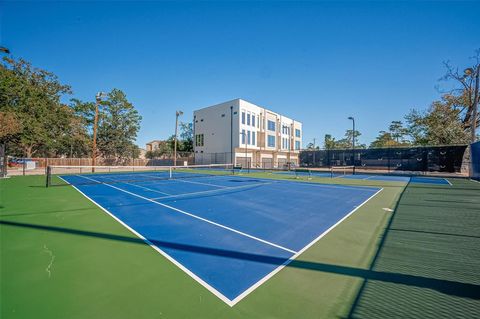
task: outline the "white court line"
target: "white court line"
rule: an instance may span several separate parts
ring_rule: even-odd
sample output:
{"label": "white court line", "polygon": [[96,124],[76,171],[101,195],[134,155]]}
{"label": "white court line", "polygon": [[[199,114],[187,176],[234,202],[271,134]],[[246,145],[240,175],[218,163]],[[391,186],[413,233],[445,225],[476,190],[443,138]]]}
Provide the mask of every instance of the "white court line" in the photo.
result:
{"label": "white court line", "polygon": [[374,176],[365,177],[367,178],[362,178],[362,180],[367,180],[374,177],[377,177],[377,175],[372,175]]}
{"label": "white court line", "polygon": [[197,184],[211,186],[222,188],[228,188],[228,186],[224,186],[208,183],[198,182],[185,180],[180,178],[179,179],[175,179],[175,178],[172,180],[179,181],[187,183]]}
{"label": "white court line", "polygon": [[244,298],[253,291],[277,273],[294,260],[323,237],[336,227],[342,222],[350,216],[361,207],[383,190],[383,187],[375,193],[364,201],[364,202],[357,206],[355,208],[336,223],[329,228],[290,258],[281,265],[260,280],[241,294],[231,301],[233,305],[234,305]]}
{"label": "white court line", "polygon": [[[194,273],[177,261],[172,257],[140,234],[117,217],[88,196],[75,186],[70,184],[76,190],[94,204],[118,222],[135,235],[144,241],[148,245],[159,253],[176,266],[182,270],[188,275],[195,280],[209,291],[231,307],[233,307],[232,301],[225,296]],[[63,180],[68,184],[69,183],[59,176],[59,178]]]}
{"label": "white court line", "polygon": [[192,195],[206,194],[214,192],[222,192],[219,194],[223,194],[223,191],[227,192],[231,190],[234,190],[246,188],[254,188],[257,186],[267,185],[272,183],[257,183],[253,184],[234,187],[228,187],[221,189],[216,189],[204,191],[186,193],[167,196],[152,198],[150,199],[156,200],[167,199],[181,197],[186,197]]}
{"label": "white court line", "polygon": [[[265,282],[294,260],[328,233],[332,230],[375,196],[383,190],[383,188],[380,189],[362,203],[355,208],[336,223],[320,235],[298,252],[293,252],[294,255],[255,284],[234,299],[232,301],[181,264],[172,257],[138,233],[114,215],[93,200],[73,185],[72,185],[75,189],[101,209],[137,236],[143,240],[154,249],[182,270],[188,275],[199,283],[228,305],[232,307]],[[163,206],[170,207],[148,199],[141,196],[118,188],[108,184],[103,184],[119,190],[158,204]],[[327,187],[330,185],[316,185],[317,186],[322,186]],[[315,186],[309,183],[301,183],[304,184]],[[353,187],[347,189],[359,189]],[[270,179],[262,179],[267,181]],[[177,211],[174,207],[173,209]]]}
{"label": "white court line", "polygon": [[454,186],[452,184],[448,179],[444,178],[443,178],[446,182],[447,180],[447,182],[450,186]]}
{"label": "white court line", "polygon": [[[315,187],[332,188],[336,188],[352,190],[358,190],[363,191],[368,190],[373,191],[377,191],[379,187],[373,186],[364,186],[358,185],[352,186],[348,185],[330,184],[312,182],[308,182],[296,180],[276,179],[265,178],[257,177],[252,177],[241,175],[243,176],[236,175],[232,175],[236,177],[244,179],[247,178],[268,181],[272,183],[280,183],[280,184],[284,182],[289,183],[295,183],[301,185],[306,185]],[[219,177],[227,178],[231,178],[232,176],[228,176],[222,175],[214,178],[221,178]],[[339,177],[334,177],[337,178]]]}
{"label": "white court line", "polygon": [[[219,227],[230,231],[244,236],[258,241],[277,248],[284,250],[291,253],[296,253],[296,251],[287,248],[273,243],[254,236],[240,231],[224,225],[217,223],[207,219],[187,212],[174,207],[154,200],[137,194],[123,189],[106,183],[101,183],[104,185],[113,188],[131,195],[145,200],[156,204],[170,209],[180,213],[203,221]],[[77,176],[97,182],[96,180],[88,177],[77,175]]]}
{"label": "white court line", "polygon": [[103,178],[105,178],[112,181],[123,184],[125,184],[133,186],[150,191],[155,192],[160,194],[169,195],[173,195],[168,193],[167,193],[156,190],[146,187],[127,182],[117,181],[117,180],[105,177]]}

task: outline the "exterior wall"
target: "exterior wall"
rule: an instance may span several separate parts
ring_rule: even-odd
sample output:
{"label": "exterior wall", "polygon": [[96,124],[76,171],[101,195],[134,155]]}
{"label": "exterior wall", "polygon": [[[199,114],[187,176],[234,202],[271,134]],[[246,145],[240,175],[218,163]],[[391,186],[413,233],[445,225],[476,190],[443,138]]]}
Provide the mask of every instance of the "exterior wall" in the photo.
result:
{"label": "exterior wall", "polygon": [[[301,148],[302,133],[302,123],[241,99],[237,99],[198,110],[194,112],[194,148],[196,158],[201,159],[202,163],[206,163],[206,157],[212,153],[226,153],[231,154],[231,144],[233,149],[233,163],[245,165],[245,146],[247,146],[248,165],[256,167],[263,167],[271,165],[273,167],[284,165],[289,162],[298,163],[298,155]],[[203,133],[203,142],[197,143],[197,137]],[[300,137],[295,137],[295,129],[300,130]],[[232,128],[233,145],[230,140],[231,124]],[[230,116],[230,107],[233,107],[233,117]],[[274,142],[269,144],[269,135]],[[271,121],[269,130],[269,121]]]}
{"label": "exterior wall", "polygon": [[159,144],[163,141],[156,140],[146,143],[146,151],[153,151],[157,149],[158,149],[159,145]]}
{"label": "exterior wall", "polygon": [[160,145],[166,143],[166,141],[156,140],[146,143],[146,151],[154,151],[158,149],[159,149]]}
{"label": "exterior wall", "polygon": [[[236,148],[239,142],[238,134],[239,130],[239,114],[238,110],[239,100],[237,99],[194,111],[194,150],[196,159],[196,163],[200,164],[219,163],[230,163],[232,159],[231,151],[231,147]],[[231,143],[231,133],[233,137],[233,143]]]}

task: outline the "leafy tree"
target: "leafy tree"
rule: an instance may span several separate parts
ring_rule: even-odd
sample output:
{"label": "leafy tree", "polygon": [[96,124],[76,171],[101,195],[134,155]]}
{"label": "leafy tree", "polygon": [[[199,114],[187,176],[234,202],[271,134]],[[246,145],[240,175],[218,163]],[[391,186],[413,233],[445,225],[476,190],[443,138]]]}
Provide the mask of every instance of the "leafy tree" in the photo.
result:
{"label": "leafy tree", "polygon": [[444,99],[440,101],[435,101],[426,112],[420,112],[416,110],[412,110],[406,117],[407,122],[409,125],[409,132],[415,145],[437,145],[460,144],[464,144],[469,142],[469,131],[465,130],[465,126],[462,120],[462,111],[454,106]]}
{"label": "leafy tree", "polygon": [[366,148],[366,145],[359,142],[359,136],[361,136],[361,133],[357,130],[354,131],[350,129],[346,131],[345,136],[343,139],[337,141],[335,146],[339,149],[346,149],[353,148],[352,141],[354,136],[355,140],[355,148]]}
{"label": "leafy tree", "polygon": [[14,139],[11,149],[20,149],[19,153],[24,154],[28,157],[37,156],[54,156],[68,154],[64,150],[64,143],[73,144],[67,140],[72,138],[71,129],[77,129],[77,133],[81,133],[82,129],[77,124],[79,120],[69,107],[61,103],[60,99],[66,95],[72,94],[69,86],[61,83],[53,73],[34,67],[28,62],[22,59],[16,60],[4,57],[0,70],[0,111],[13,114],[20,128],[10,139]]}
{"label": "leafy tree", "polygon": [[336,145],[337,143],[335,139],[335,138],[331,137],[333,136],[329,134],[325,134],[324,141],[324,149],[335,149],[337,145]]}
{"label": "leafy tree", "polygon": [[53,73],[33,67],[30,63],[22,59],[16,60],[4,56],[0,71],[0,111],[14,113],[22,129],[16,135],[16,141],[28,158],[34,155],[45,155],[45,153],[56,153],[59,145],[59,139],[69,128],[73,119],[73,113],[69,111],[67,107],[61,104],[60,99],[64,95],[72,93],[70,87],[61,83]]}
{"label": "leafy tree", "polygon": [[379,134],[375,140],[370,144],[370,148],[375,148],[388,147],[397,146],[401,143],[399,143],[395,140],[390,132],[382,131],[380,131]]}
{"label": "leafy tree", "polygon": [[[454,87],[446,94],[442,98],[442,102],[455,111],[458,111],[457,117],[461,121],[463,130],[471,132],[472,126],[472,118],[476,107],[480,99],[479,93],[477,89],[479,84],[478,82],[478,72],[480,72],[480,49],[475,50],[475,56],[472,57],[473,63],[470,67],[464,69],[464,71],[459,71],[458,67],[453,67],[449,61],[444,62],[447,71],[442,80],[454,82]],[[478,113],[474,122],[477,128],[480,124],[480,115]]]}
{"label": "leafy tree", "polygon": [[0,112],[0,143],[5,143],[10,140],[14,139],[17,134],[21,132],[22,126],[20,122],[16,116],[14,112]]}
{"label": "leafy tree", "polygon": [[[134,143],[140,127],[141,117],[133,105],[127,99],[125,93],[118,89],[114,89],[107,94],[107,98],[99,103],[99,109],[97,133],[97,148],[99,155],[105,158],[109,158],[119,160],[138,157],[140,151]],[[77,115],[82,119],[82,123],[88,132],[91,140],[93,134],[93,129],[96,106],[94,102],[83,102],[77,99],[72,99],[72,107]]]}
{"label": "leafy tree", "polygon": [[401,144],[405,143],[405,137],[408,133],[408,129],[404,127],[402,121],[392,121],[389,127],[389,133],[391,136],[391,138],[395,140],[397,144]]}
{"label": "leafy tree", "polygon": [[141,117],[135,109],[132,103],[127,100],[125,93],[118,89],[114,89],[107,95],[107,99],[101,102],[101,112],[99,112],[99,122],[97,136],[98,149],[101,155],[106,158],[117,158],[115,159],[131,158],[135,147],[135,141],[140,127]]}
{"label": "leafy tree", "polygon": [[193,152],[193,123],[187,123],[181,122],[180,125],[180,135],[179,135],[181,143],[180,151],[187,152]]}
{"label": "leafy tree", "polygon": [[389,127],[389,132],[384,131],[380,131],[379,134],[374,141],[370,144],[370,148],[392,147],[399,146],[403,146],[410,145],[406,137],[409,133],[409,129],[404,127],[402,121],[392,121]]}

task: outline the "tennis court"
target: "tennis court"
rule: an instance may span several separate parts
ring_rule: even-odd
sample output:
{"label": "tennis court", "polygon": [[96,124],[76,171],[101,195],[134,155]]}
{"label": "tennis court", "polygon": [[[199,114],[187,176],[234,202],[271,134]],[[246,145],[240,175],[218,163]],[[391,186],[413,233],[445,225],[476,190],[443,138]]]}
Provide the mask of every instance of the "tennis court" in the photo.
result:
{"label": "tennis court", "polygon": [[378,181],[395,182],[419,184],[451,185],[447,178],[439,177],[417,176],[409,176],[389,174],[359,173],[354,171],[352,166],[345,166],[343,167],[333,167],[328,170],[316,170],[305,168],[294,169],[287,171],[274,171],[275,174],[283,174],[295,176],[302,178],[309,177],[332,178],[342,178],[356,180],[367,180]]}
{"label": "tennis court", "polygon": [[314,184],[256,178],[246,176],[228,175],[216,168],[203,167],[192,170],[182,169],[174,173],[174,179],[168,171],[89,173],[62,175],[58,177],[75,188],[120,223],[145,241],[154,249],[177,266],[216,296],[232,307],[238,302],[280,270],[371,198],[380,192],[382,188]]}
{"label": "tennis court", "polygon": [[350,318],[425,317],[432,318],[475,317],[480,302],[478,275],[478,200],[479,182],[450,178],[452,185],[361,179],[321,177],[301,178],[288,174],[236,171],[220,165],[215,167],[76,167],[53,167],[49,175],[49,188],[45,187],[45,176],[14,177],[0,181],[0,234],[2,245],[2,316],[13,318],[52,317],[67,318],[150,318],[154,317],[181,318]]}

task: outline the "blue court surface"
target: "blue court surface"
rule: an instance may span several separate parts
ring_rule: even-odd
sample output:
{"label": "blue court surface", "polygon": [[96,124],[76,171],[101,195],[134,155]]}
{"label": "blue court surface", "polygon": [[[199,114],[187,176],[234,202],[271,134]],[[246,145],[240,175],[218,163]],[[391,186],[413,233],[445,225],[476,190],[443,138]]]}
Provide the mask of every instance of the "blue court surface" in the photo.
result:
{"label": "blue court surface", "polygon": [[141,238],[211,292],[228,304],[232,306],[264,282],[381,190],[380,188],[316,184],[252,178],[243,176],[210,176],[164,180],[141,180],[133,182],[122,182],[122,176],[115,182],[116,174],[86,174],[61,177]]}
{"label": "blue court surface", "polygon": [[[390,175],[384,175],[366,174],[358,173],[353,175],[351,174],[345,174],[347,175],[340,174],[334,175],[333,178],[342,178],[360,180],[387,181],[411,183],[418,184],[416,183],[423,184],[451,185],[447,179],[439,177],[410,176]],[[305,176],[318,177],[332,177],[332,174],[330,172],[318,171],[302,172],[286,171],[273,172],[276,174],[280,174],[295,175],[305,177]]]}
{"label": "blue court surface", "polygon": [[385,181],[408,182],[418,184],[428,184],[447,185],[451,184],[444,178],[443,178],[416,176],[411,177],[407,176],[383,175],[361,174],[356,174],[354,175],[344,175],[336,177],[341,178],[363,180]]}

